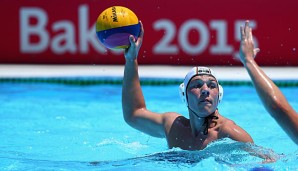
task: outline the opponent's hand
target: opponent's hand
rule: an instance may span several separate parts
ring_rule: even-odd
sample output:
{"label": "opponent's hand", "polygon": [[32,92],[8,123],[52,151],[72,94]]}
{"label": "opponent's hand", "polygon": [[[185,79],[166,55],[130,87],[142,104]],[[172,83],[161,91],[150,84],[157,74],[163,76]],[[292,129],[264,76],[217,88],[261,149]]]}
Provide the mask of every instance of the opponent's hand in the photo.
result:
{"label": "opponent's hand", "polygon": [[137,59],[138,53],[142,44],[143,41],[144,31],[143,25],[141,21],[140,20],[141,29],[140,33],[136,41],[134,37],[135,36],[130,35],[129,39],[130,43],[130,46],[126,49],[125,50],[124,55],[126,60],[133,61],[136,59]]}
{"label": "opponent's hand", "polygon": [[259,48],[254,48],[254,44],[253,40],[252,29],[249,25],[249,21],[246,21],[245,24],[245,26],[240,28],[241,34],[240,52],[240,59],[243,64],[245,63],[245,60],[254,59],[257,54],[260,50]]}

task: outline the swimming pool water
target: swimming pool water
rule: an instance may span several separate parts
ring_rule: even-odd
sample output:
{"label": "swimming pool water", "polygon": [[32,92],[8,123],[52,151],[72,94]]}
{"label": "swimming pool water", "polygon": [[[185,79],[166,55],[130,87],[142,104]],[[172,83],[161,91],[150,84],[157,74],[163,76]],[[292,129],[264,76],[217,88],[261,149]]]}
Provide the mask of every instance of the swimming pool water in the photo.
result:
{"label": "swimming pool water", "polygon": [[[251,146],[257,151],[264,153],[269,153],[280,158],[277,162],[266,164],[261,164],[262,160],[241,150],[245,144],[226,139],[211,143],[205,150],[192,152],[175,149],[168,150],[165,139],[154,138],[133,129],[125,123],[122,116],[121,99],[121,85],[109,85],[75,86],[57,84],[27,83],[1,83],[0,88],[0,170],[194,170],[249,170],[253,168],[265,168],[275,170],[298,170],[298,148],[264,109],[253,88],[249,86],[230,86],[224,87],[224,98],[219,107],[219,112],[226,117],[233,120],[250,134],[257,146]],[[187,110],[179,97],[177,86],[169,85],[165,86],[142,86],[148,109],[159,113],[173,111],[187,115]],[[298,111],[298,87],[281,89],[293,107]]]}

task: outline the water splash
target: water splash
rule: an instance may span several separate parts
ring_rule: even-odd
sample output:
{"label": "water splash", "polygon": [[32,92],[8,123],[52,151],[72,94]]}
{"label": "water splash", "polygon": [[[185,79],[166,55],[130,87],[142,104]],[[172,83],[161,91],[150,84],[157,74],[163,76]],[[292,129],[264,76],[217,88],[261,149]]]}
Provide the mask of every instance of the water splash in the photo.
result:
{"label": "water splash", "polygon": [[104,161],[96,163],[102,167],[106,168],[117,167],[117,168],[122,167],[128,168],[143,167],[145,170],[165,168],[180,169],[198,168],[202,169],[204,168],[220,170],[248,170],[257,167],[262,166],[263,159],[256,154],[260,153],[268,155],[277,155],[272,150],[261,147],[248,143],[235,142],[235,141],[228,139],[224,139],[222,140],[216,141],[207,146],[204,150],[196,151],[190,151],[182,150],[178,148],[174,148],[170,150],[165,151],[147,155],[127,159],[115,161]]}
{"label": "water splash", "polygon": [[130,153],[134,153],[139,150],[145,148],[149,147],[148,146],[140,143],[141,142],[134,141],[136,142],[124,142],[114,139],[104,139],[104,140],[96,144],[98,147],[109,146],[113,146],[113,148],[118,148],[122,150]]}

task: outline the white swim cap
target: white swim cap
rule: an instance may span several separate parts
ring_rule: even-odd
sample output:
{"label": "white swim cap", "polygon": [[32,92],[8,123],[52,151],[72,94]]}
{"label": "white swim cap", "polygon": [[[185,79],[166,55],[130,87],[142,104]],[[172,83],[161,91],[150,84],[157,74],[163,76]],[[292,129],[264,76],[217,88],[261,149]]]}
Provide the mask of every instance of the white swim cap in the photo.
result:
{"label": "white swim cap", "polygon": [[197,66],[199,67],[194,67],[189,71],[185,77],[184,81],[181,85],[180,83],[179,90],[180,96],[183,102],[188,106],[188,102],[186,96],[186,90],[189,83],[192,78],[199,75],[209,75],[215,78],[217,82],[219,90],[218,101],[218,103],[220,103],[223,97],[223,89],[221,85],[219,85],[217,78],[212,70],[207,67]]}

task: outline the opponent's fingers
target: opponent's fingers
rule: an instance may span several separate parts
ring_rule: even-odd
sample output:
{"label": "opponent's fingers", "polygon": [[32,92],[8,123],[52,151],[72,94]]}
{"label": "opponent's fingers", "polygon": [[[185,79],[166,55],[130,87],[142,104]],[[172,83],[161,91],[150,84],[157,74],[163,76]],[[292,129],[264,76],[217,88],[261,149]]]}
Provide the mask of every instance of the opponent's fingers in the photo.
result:
{"label": "opponent's fingers", "polygon": [[260,49],[258,48],[256,48],[252,51],[254,51],[254,57],[256,57],[256,56],[260,51]]}
{"label": "opponent's fingers", "polygon": [[244,28],[242,25],[240,28],[241,40],[244,40],[245,39],[245,35]]}
{"label": "opponent's fingers", "polygon": [[252,28],[250,28],[249,31],[249,40],[253,41]]}
{"label": "opponent's fingers", "polygon": [[245,38],[248,39],[249,39],[250,33],[249,21],[247,20],[245,23],[245,31],[244,29],[245,34]]}

